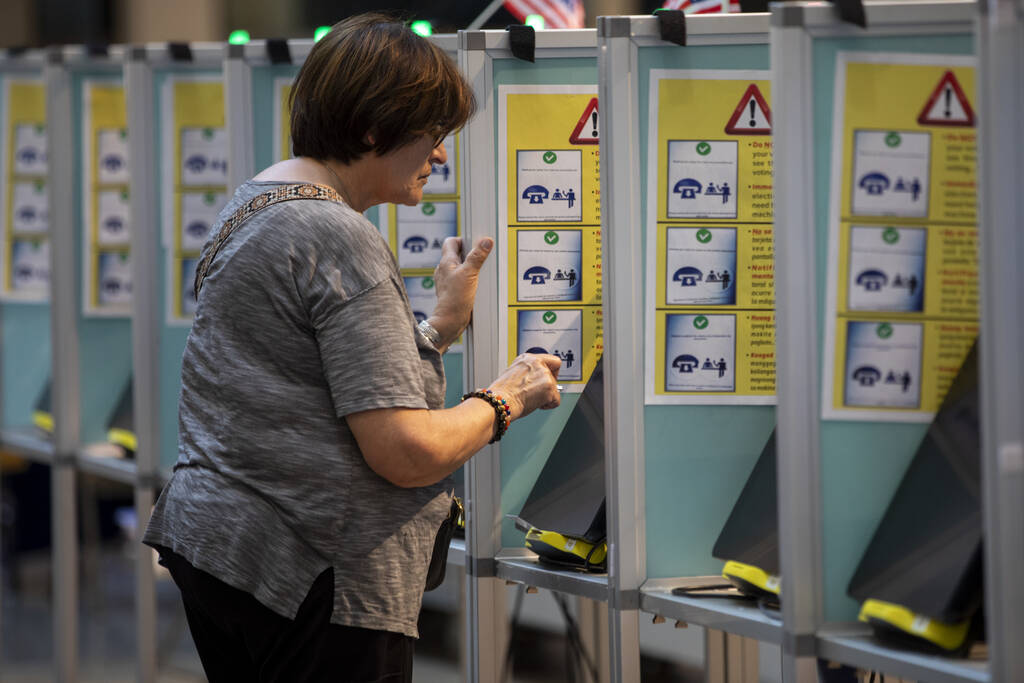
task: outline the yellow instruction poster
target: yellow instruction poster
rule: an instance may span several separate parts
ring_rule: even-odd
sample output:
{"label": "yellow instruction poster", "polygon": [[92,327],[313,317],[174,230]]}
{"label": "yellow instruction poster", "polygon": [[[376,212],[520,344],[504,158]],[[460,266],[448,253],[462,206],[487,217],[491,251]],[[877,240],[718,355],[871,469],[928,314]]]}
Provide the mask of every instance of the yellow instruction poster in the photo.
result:
{"label": "yellow instruction poster", "polygon": [[83,194],[84,199],[83,274],[83,307],[86,314],[126,316],[130,314],[132,284],[130,258],[130,242],[131,236],[129,191],[130,173],[128,165],[127,122],[124,89],[119,79],[90,79],[83,82],[82,94]]}
{"label": "yellow instruction poster", "polygon": [[767,405],[775,402],[775,386],[773,214],[770,73],[765,71],[711,70],[652,70],[649,116],[646,265],[646,404]]}
{"label": "yellow instruction poster", "polygon": [[827,419],[926,422],[938,408],[978,332],[978,267],[976,191],[976,114],[974,58],[954,55],[840,54],[837,61],[824,360],[823,416]]}
{"label": "yellow instruction poster", "polygon": [[221,210],[227,202],[227,139],[225,125],[223,84],[220,75],[176,75],[165,80],[162,96],[162,177],[172,182],[164,182],[164,239],[167,255],[167,309],[169,324],[190,324],[196,305],[193,282],[200,252]]}
{"label": "yellow instruction poster", "polygon": [[567,392],[581,392],[603,351],[598,102],[595,86],[503,86],[499,87],[498,165],[498,257],[507,276],[499,279],[501,356],[507,363],[520,353],[550,353],[563,359],[559,379]]}
{"label": "yellow instruction poster", "polygon": [[273,84],[274,92],[274,123],[273,156],[274,162],[280,161],[292,158],[290,130],[290,100],[293,78],[276,78]]}
{"label": "yellow instruction poster", "polygon": [[47,180],[48,160],[46,128],[45,85],[41,78],[7,76],[2,82],[4,91],[0,95],[2,107],[2,166],[0,170],[0,187],[5,194],[1,203],[3,208],[2,273],[2,295],[5,300],[45,302],[49,294],[49,225]]}

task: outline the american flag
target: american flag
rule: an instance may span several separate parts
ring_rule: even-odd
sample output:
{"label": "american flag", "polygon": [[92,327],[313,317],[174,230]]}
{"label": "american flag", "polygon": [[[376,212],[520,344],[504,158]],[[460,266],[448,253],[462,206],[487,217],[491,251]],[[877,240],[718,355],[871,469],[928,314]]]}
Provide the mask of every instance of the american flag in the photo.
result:
{"label": "american flag", "polygon": [[582,0],[505,0],[504,7],[520,21],[524,21],[528,15],[537,14],[544,18],[546,28],[557,29],[582,28],[585,26],[585,18]]}
{"label": "american flag", "polygon": [[721,13],[725,12],[732,13],[739,13],[741,10],[739,0],[667,0],[662,7],[665,9],[682,10],[688,14],[700,14]]}

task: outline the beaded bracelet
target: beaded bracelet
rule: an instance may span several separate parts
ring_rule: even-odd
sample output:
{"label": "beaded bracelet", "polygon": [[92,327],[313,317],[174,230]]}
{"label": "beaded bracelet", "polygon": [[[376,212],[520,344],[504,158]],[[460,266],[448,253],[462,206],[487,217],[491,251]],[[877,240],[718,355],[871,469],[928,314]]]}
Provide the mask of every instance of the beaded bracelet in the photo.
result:
{"label": "beaded bracelet", "polygon": [[493,443],[501,440],[507,429],[510,422],[510,408],[506,400],[499,395],[486,388],[485,390],[477,390],[463,395],[462,400],[464,401],[470,398],[478,398],[485,401],[491,405],[495,411],[497,420],[497,425],[495,435],[488,443]]}

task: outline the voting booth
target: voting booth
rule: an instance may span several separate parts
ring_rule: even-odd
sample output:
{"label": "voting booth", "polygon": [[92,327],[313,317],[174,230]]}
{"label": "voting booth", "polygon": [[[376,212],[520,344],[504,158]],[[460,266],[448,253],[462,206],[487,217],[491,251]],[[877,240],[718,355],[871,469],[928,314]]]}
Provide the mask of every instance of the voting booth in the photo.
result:
{"label": "voting booth", "polygon": [[[987,676],[985,663],[912,653],[874,639],[866,625],[854,626],[858,608],[846,588],[927,427],[979,332],[976,114],[978,107],[971,3],[905,6],[881,3],[866,6],[866,29],[842,22],[830,8],[799,4],[772,8],[772,81],[776,98],[776,260],[779,397],[779,510],[784,624],[783,675],[794,676],[815,655],[855,666],[920,679],[976,680]],[[922,501],[921,515],[940,501]]]}
{"label": "voting booth", "polygon": [[778,644],[781,626],[751,604],[727,599],[673,595],[673,588],[721,582],[722,563],[711,552],[746,478],[775,427],[774,326],[772,213],[772,96],[767,15],[690,17],[673,31],[666,17],[604,17],[599,25],[605,132],[601,146],[605,241],[607,373],[611,444],[608,449],[610,523],[618,536],[611,563],[620,569],[614,580],[622,602],[650,613]]}
{"label": "voting booth", "polygon": [[3,180],[0,202],[3,229],[0,297],[0,316],[4,332],[2,355],[2,425],[5,443],[22,443],[22,451],[49,452],[41,433],[33,428],[33,413],[51,380],[51,348],[49,294],[50,264],[48,169],[46,125],[46,88],[42,73],[46,55],[41,51],[29,51],[18,54],[7,53],[0,61],[0,119],[2,126],[0,174]]}
{"label": "voting booth", "polygon": [[[129,133],[130,195],[132,274],[134,417],[138,447],[136,459],[140,489],[135,502],[140,538],[157,493],[177,457],[177,403],[180,386],[181,358],[194,310],[192,283],[198,252],[228,192],[228,155],[223,76],[224,44],[154,44],[129,49],[124,67]],[[137,569],[139,629],[139,676],[150,680],[156,677],[156,597],[152,563],[148,553],[140,553]]]}

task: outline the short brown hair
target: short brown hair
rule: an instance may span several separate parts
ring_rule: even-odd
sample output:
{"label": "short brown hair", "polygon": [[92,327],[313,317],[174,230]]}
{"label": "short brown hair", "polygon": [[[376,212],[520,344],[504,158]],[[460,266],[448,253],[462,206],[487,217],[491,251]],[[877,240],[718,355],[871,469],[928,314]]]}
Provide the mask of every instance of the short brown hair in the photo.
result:
{"label": "short brown hair", "polygon": [[291,115],[290,124],[294,155],[349,163],[372,151],[383,154],[411,143],[424,135],[433,135],[439,142],[447,134],[462,127],[475,111],[475,101],[470,87],[448,55],[430,41],[416,34],[394,17],[380,13],[368,13],[348,18],[336,24],[327,35],[315,44],[296,77],[290,96]]}

